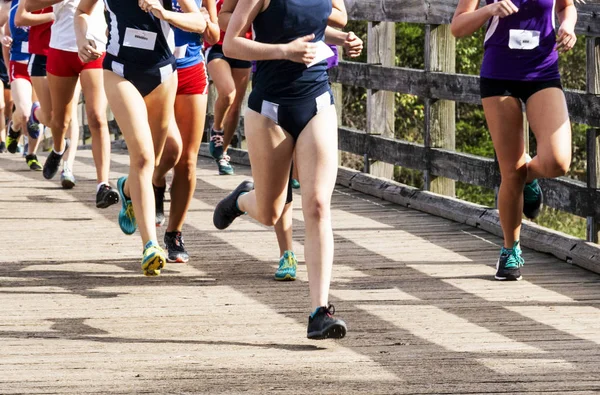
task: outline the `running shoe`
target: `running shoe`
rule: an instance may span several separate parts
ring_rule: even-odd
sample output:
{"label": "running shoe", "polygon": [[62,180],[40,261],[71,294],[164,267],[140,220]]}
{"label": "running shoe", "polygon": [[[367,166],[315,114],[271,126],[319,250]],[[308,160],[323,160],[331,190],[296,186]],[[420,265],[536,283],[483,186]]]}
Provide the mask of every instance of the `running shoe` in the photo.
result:
{"label": "running shoe", "polygon": [[329,338],[338,339],[345,337],[347,331],[347,327],[344,321],[334,318],[335,310],[334,306],[330,304],[328,307],[320,307],[313,312],[309,317],[307,333],[307,338],[315,340],[320,340]]}
{"label": "running shoe", "polygon": [[113,189],[110,185],[106,184],[102,184],[97,192],[96,199],[96,207],[103,209],[108,207],[119,202],[119,193]]}
{"label": "running shoe", "polygon": [[27,164],[31,170],[36,171],[41,171],[42,167],[36,155],[34,154],[30,154],[32,155],[28,155],[25,157]]}
{"label": "running shoe", "polygon": [[127,198],[125,195],[123,187],[128,177],[120,177],[117,184],[122,207],[119,213],[118,219],[119,225],[124,234],[130,235],[134,233],[137,228],[137,224],[133,207],[131,199]]}
{"label": "running shoe", "polygon": [[19,141],[21,135],[21,131],[14,131],[12,128],[12,121],[10,121],[9,124],[7,137],[6,141],[8,153],[9,151],[11,154],[15,154],[17,152]]}
{"label": "running shoe", "polygon": [[275,274],[275,280],[280,281],[293,281],[296,279],[297,261],[295,254],[291,251],[285,251],[279,262],[279,266]]}
{"label": "running shoe", "polygon": [[253,181],[244,181],[232,192],[217,204],[213,216],[213,221],[215,228],[223,230],[230,226],[233,221],[238,217],[244,214],[237,206],[237,200],[239,196],[252,190],[254,186]]}
{"label": "running shoe", "polygon": [[496,265],[497,271],[495,277],[496,280],[503,281],[517,281],[522,279],[520,269],[524,264],[524,260],[521,255],[522,253],[518,241],[513,244],[512,250],[502,247],[500,256]]}
{"label": "running shoe", "polygon": [[234,170],[230,163],[230,158],[225,152],[221,158],[216,161],[218,165],[219,175],[232,175],[234,174]]}
{"label": "running shoe", "polygon": [[543,193],[541,188],[537,180],[533,180],[532,182],[525,185],[523,193],[524,197],[523,212],[526,217],[533,220],[539,216],[543,202]]}
{"label": "running shoe", "polygon": [[155,221],[156,227],[160,227],[165,223],[164,206],[164,200],[165,196],[166,186],[158,187],[153,184],[153,187],[155,199]]}
{"label": "running shoe", "polygon": [[4,141],[1,141],[0,144],[0,153],[5,153],[7,151],[6,144]]}
{"label": "running shoe", "polygon": [[75,178],[72,171],[69,167],[67,163],[64,163],[63,170],[61,173],[60,178],[61,184],[64,190],[65,189],[71,189],[75,186],[76,182]]}
{"label": "running shoe", "polygon": [[159,276],[161,269],[166,265],[166,258],[164,250],[155,242],[151,240],[146,244],[144,249],[142,262],[141,264],[142,270],[145,276]]}
{"label": "running shoe", "polygon": [[28,133],[31,138],[35,139],[39,138],[41,130],[41,126],[39,122],[40,121],[37,121],[34,114],[35,114],[35,110],[40,107],[40,106],[39,102],[34,102],[31,109],[31,113],[28,121],[27,122],[27,127]]}
{"label": "running shoe", "polygon": [[184,241],[182,235],[182,233],[178,231],[172,232],[166,232],[164,238],[165,245],[168,253],[167,261],[171,263],[187,263],[189,260],[189,255],[185,248]]}
{"label": "running shoe", "polygon": [[224,133],[216,131],[211,128],[210,134],[209,151],[210,155],[217,161],[222,158],[224,153],[223,151],[224,137]]}
{"label": "running shoe", "polygon": [[57,173],[59,169],[61,161],[66,151],[69,147],[69,139],[65,139],[65,151],[61,154],[56,153],[54,150],[51,150],[44,164],[43,171],[43,175],[45,179],[52,179]]}
{"label": "running shoe", "polygon": [[296,179],[292,179],[291,182],[291,187],[294,189],[298,189],[300,188],[300,184],[298,180]]}

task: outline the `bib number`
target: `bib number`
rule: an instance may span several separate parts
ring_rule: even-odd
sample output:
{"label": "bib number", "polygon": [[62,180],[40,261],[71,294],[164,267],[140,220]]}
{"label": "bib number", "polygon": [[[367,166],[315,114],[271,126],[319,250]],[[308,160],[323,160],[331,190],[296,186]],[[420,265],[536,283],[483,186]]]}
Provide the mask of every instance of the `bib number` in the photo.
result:
{"label": "bib number", "polygon": [[540,42],[540,33],[541,32],[537,31],[510,29],[509,46],[510,49],[531,50],[537,48]]}
{"label": "bib number", "polygon": [[154,50],[155,45],[157,37],[157,33],[136,29],[130,28],[126,28],[123,44],[124,47],[129,47],[147,50]]}

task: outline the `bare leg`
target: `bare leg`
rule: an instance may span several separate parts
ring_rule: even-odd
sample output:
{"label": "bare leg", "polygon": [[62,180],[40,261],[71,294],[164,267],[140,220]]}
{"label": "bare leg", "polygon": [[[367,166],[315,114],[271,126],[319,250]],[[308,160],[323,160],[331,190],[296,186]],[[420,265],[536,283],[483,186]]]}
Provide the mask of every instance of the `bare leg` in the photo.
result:
{"label": "bare leg", "polygon": [[[66,167],[72,171],[74,168],[74,163],[78,147],[80,132],[78,116],[72,117],[67,131],[67,135],[71,142],[69,149],[65,151],[63,158],[63,163]],[[72,103],[72,114],[77,114],[78,103],[81,91],[80,83],[78,83],[75,88]]]}
{"label": "bare leg", "polygon": [[231,75],[232,75],[235,87],[235,94],[234,99],[228,111],[223,125],[224,135],[223,150],[226,152],[230,144],[239,122],[242,103],[245,95],[249,80],[250,72],[250,68],[246,69],[231,69]]}

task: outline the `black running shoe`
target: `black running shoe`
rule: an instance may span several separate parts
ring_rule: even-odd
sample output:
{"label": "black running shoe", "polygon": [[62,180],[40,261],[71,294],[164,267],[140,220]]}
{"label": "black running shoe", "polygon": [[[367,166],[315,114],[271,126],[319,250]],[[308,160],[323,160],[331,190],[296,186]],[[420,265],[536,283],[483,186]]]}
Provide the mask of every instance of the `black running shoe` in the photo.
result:
{"label": "black running shoe", "polygon": [[153,184],[153,187],[155,199],[155,221],[156,227],[160,227],[165,223],[164,206],[164,200],[165,196],[166,186],[158,187]]}
{"label": "black running shoe", "polygon": [[333,318],[335,311],[334,306],[330,304],[328,307],[319,307],[314,315],[310,316],[309,319],[307,333],[307,338],[315,340],[320,340],[329,338],[338,339],[345,337],[347,331],[347,327],[344,321]]}
{"label": "black running shoe", "polygon": [[185,249],[182,233],[178,231],[172,232],[165,232],[164,240],[168,254],[167,261],[171,263],[187,263],[189,260],[189,255]]}
{"label": "black running shoe", "polygon": [[36,155],[34,154],[30,154],[32,155],[26,155],[25,159],[30,169],[34,171],[41,171],[42,167]]}
{"label": "black running shoe", "polygon": [[541,188],[537,180],[534,180],[530,183],[525,185],[523,195],[524,193],[524,199],[523,212],[526,217],[530,219],[534,219],[538,217],[540,213],[543,202],[543,193]]}
{"label": "black running shoe", "polygon": [[0,144],[0,153],[5,153],[7,150],[6,143],[3,141],[1,141]]}
{"label": "black running shoe", "polygon": [[54,178],[58,171],[60,166],[60,163],[64,154],[69,147],[69,141],[67,138],[65,141],[65,149],[62,154],[58,154],[53,150],[51,150],[44,164],[43,169],[43,175],[45,179],[50,179]]}
{"label": "black running shoe", "polygon": [[114,190],[111,186],[106,184],[102,184],[99,189],[96,196],[96,208],[106,208],[110,206],[119,202],[119,196],[118,192]]}
{"label": "black running shoe", "polygon": [[230,226],[233,221],[238,217],[245,214],[237,208],[237,200],[240,195],[245,192],[250,192],[254,187],[253,181],[245,180],[237,188],[226,197],[218,203],[214,211],[213,218],[214,226],[218,229],[223,230]]}

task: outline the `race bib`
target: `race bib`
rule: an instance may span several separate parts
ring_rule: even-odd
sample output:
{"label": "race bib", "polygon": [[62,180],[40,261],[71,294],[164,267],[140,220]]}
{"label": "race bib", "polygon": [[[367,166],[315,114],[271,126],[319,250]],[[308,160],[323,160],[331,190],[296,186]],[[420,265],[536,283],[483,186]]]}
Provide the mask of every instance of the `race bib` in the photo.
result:
{"label": "race bib", "polygon": [[155,45],[157,37],[157,33],[141,30],[130,28],[126,28],[123,44],[123,46],[147,50],[154,50]]}
{"label": "race bib", "polygon": [[509,41],[509,48],[512,49],[530,50],[534,49],[538,47],[540,42],[540,32],[538,31],[511,29],[509,33],[510,34]]}
{"label": "race bib", "polygon": [[307,69],[319,63],[324,60],[329,58],[335,55],[329,46],[322,41],[318,41],[317,43],[316,41],[317,47],[317,49],[315,58],[311,63],[307,65]]}
{"label": "race bib", "polygon": [[176,47],[173,53],[176,59],[181,59],[185,58],[188,46],[189,45],[185,44],[184,45]]}

